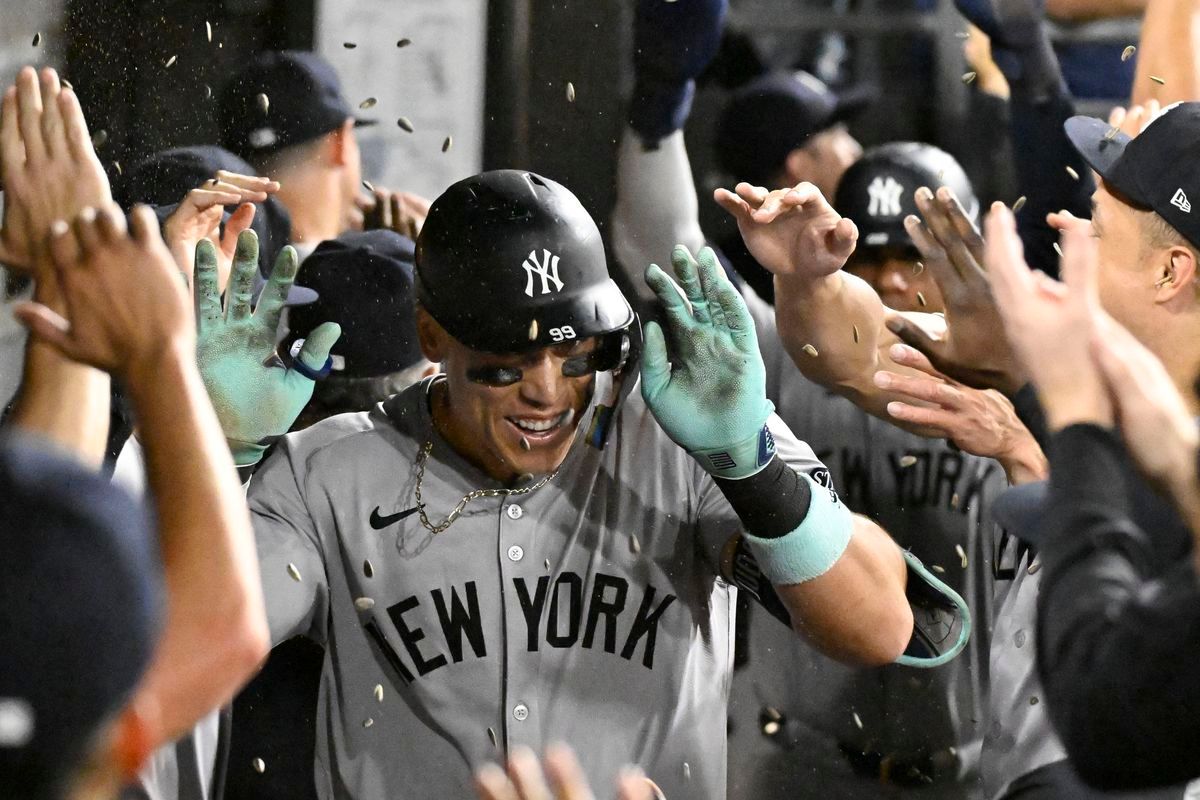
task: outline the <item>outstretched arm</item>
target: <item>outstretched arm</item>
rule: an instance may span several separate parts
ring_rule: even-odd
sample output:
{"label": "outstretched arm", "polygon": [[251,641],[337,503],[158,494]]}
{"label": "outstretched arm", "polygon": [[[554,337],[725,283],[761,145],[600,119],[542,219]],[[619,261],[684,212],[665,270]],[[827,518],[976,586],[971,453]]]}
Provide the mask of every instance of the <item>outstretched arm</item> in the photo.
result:
{"label": "outstretched arm", "polygon": [[168,594],[166,627],[138,696],[161,715],[153,734],[155,746],[175,739],[207,713],[227,702],[248,678],[268,651],[267,630],[248,513],[229,453],[195,365],[195,334],[188,293],[173,261],[160,237],[153,214],[143,206],[134,211],[131,232],[118,209],[78,218],[73,230],[58,222],[51,238],[52,254],[68,312],[66,319],[44,305],[28,304],[17,312],[39,340],[70,358],[117,374],[128,388],[146,452],[148,481],[156,501],[160,544]]}

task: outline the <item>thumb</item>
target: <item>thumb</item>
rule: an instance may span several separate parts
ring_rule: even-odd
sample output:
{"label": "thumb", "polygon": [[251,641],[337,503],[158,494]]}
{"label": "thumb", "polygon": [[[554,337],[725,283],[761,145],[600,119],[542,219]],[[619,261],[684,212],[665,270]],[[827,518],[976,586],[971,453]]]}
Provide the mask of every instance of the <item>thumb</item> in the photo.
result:
{"label": "thumb", "polygon": [[658,323],[652,321],[647,323],[645,330],[641,366],[642,393],[648,404],[652,404],[654,399],[666,388],[670,381],[671,371],[664,334]]}
{"label": "thumb", "polygon": [[325,322],[318,326],[307,336],[298,357],[309,369],[318,370],[323,368],[329,357],[330,351],[341,335],[341,328],[339,324],[331,322]]}
{"label": "thumb", "polygon": [[898,314],[886,316],[885,324],[889,331],[898,336],[904,344],[908,345],[928,357],[936,368],[943,343],[934,338],[914,322]]}
{"label": "thumb", "polygon": [[13,307],[13,315],[37,337],[48,343],[68,357],[72,357],[72,346],[69,323],[60,315],[42,304],[33,302],[20,302]]}

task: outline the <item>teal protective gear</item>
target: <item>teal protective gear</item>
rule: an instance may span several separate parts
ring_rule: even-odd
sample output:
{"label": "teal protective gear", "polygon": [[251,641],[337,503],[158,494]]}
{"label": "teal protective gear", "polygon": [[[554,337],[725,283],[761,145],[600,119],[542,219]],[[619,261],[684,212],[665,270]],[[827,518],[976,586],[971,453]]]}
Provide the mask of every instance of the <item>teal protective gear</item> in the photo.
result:
{"label": "teal protective gear", "polygon": [[689,452],[710,474],[731,480],[749,477],[763,468],[774,455],[774,442],[765,425],[774,407],[766,397],[765,367],[758,347],[754,324],[744,302],[725,275],[712,249],[702,248],[696,261],[683,246],[677,246],[671,255],[678,286],[659,266],[651,264],[644,277],[661,304],[670,340],[670,352],[662,327],[651,321],[646,327],[641,370],[641,393],[657,421],[672,440]]}
{"label": "teal protective gear", "polygon": [[[954,659],[965,647],[969,639],[972,628],[972,620],[970,611],[964,599],[959,594],[929,571],[915,555],[906,550],[903,556],[911,574],[915,574],[935,592],[944,598],[944,604],[953,607],[954,612],[951,616],[956,622],[952,622],[947,626],[951,632],[957,627],[957,634],[947,650],[939,641],[937,648],[930,648],[928,655],[915,655],[905,654],[896,659],[895,663],[907,666],[921,668],[932,668],[940,666]],[[937,627],[938,619],[932,620],[915,620],[914,624],[916,628]],[[941,618],[946,616],[946,612],[941,610],[936,617]]]}
{"label": "teal protective gear", "polygon": [[[198,338],[197,355],[201,375],[238,467],[255,464],[274,440],[286,433],[311,397],[315,382],[285,364],[276,351],[277,331],[286,297],[299,269],[295,249],[286,246],[278,257],[271,277],[252,313],[251,307],[254,279],[258,266],[258,240],[254,231],[246,230],[239,237],[223,309],[219,292],[216,249],[209,240],[201,240],[196,250],[194,278]],[[296,358],[313,371],[320,371],[342,330],[336,323],[324,323],[312,331]]]}
{"label": "teal protective gear", "polygon": [[760,538],[745,531],[744,536],[763,574],[775,585],[791,585],[803,583],[823,575],[840,559],[851,539],[853,532],[853,517],[850,511],[834,492],[818,483],[808,475],[801,474],[801,478],[809,483],[811,500],[802,523],[784,536],[772,538]]}

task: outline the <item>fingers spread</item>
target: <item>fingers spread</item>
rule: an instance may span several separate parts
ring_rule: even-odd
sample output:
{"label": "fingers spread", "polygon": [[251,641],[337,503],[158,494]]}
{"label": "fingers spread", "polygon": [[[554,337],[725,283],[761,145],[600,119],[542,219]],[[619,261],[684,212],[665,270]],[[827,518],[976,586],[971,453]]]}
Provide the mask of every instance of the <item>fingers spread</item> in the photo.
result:
{"label": "fingers spread", "polygon": [[515,790],[504,771],[497,765],[489,763],[480,768],[476,773],[475,778],[476,787],[481,797],[485,800],[521,800]]}
{"label": "fingers spread", "polygon": [[694,324],[692,312],[681,288],[658,265],[652,264],[646,269],[645,278],[647,284],[654,292],[666,315],[668,322],[674,327],[685,329]]}
{"label": "fingers spread", "polygon": [[285,246],[277,258],[268,282],[261,295],[254,315],[261,323],[261,334],[265,337],[273,340],[278,327],[287,296],[293,284],[298,268],[298,260],[296,252],[291,246]]}
{"label": "fingers spread", "polygon": [[521,746],[514,749],[509,759],[508,766],[508,774],[510,779],[515,786],[522,800],[551,800],[551,795],[542,775],[541,768],[536,756],[530,748]]}
{"label": "fingers spread", "polygon": [[939,379],[926,376],[913,376],[880,370],[873,375],[875,385],[893,392],[949,408],[959,408],[963,401],[963,395],[959,390]]}
{"label": "fingers spread", "polygon": [[194,272],[194,285],[197,319],[201,329],[216,322],[221,319],[222,313],[219,285],[218,261],[215,245],[206,238],[198,242],[195,253]]}
{"label": "fingers spread", "polygon": [[258,246],[257,237],[253,231],[245,231],[239,237],[233,265],[227,290],[226,319],[231,322],[247,319],[251,314],[251,306],[255,276],[258,270]]}
{"label": "fingers spread", "polygon": [[71,269],[80,257],[80,248],[73,229],[65,221],[57,220],[51,224],[49,234],[49,251],[55,266],[61,269]]}
{"label": "fingers spread", "polygon": [[335,322],[324,322],[313,330],[306,338],[297,358],[312,370],[322,370],[329,358],[330,351],[340,337],[342,328]]}
{"label": "fingers spread", "polygon": [[660,326],[652,321],[647,323],[644,332],[643,350],[640,369],[642,393],[647,403],[651,403],[670,382],[671,368],[664,334]]}
{"label": "fingers spread", "polygon": [[904,421],[920,427],[935,429],[947,438],[953,438],[956,428],[954,415],[942,409],[916,406],[897,401],[888,402],[886,407],[889,415],[898,420]]}
{"label": "fingers spread", "polygon": [[68,148],[59,107],[58,97],[61,88],[57,72],[50,68],[44,68],[39,77],[39,86],[41,95],[42,111],[40,122],[43,146],[48,155],[52,157],[66,156]]}
{"label": "fingers spread", "polygon": [[[97,230],[100,238],[109,243],[114,243],[124,238],[127,228],[125,216],[115,204],[101,209],[97,212]],[[138,228],[139,239],[148,235],[144,224]],[[138,206],[145,209],[145,213],[149,213],[153,217],[153,213],[143,206]]]}
{"label": "fingers spread", "polygon": [[94,157],[94,148],[88,130],[87,124],[76,94],[70,89],[63,89],[59,95],[59,108],[70,153],[75,161],[81,162]]}
{"label": "fingers spread", "polygon": [[41,134],[40,121],[42,112],[41,93],[37,73],[30,67],[23,67],[16,78],[18,124],[27,159],[31,161],[39,161],[45,158],[46,154]]}
{"label": "fingers spread", "polygon": [[68,357],[73,357],[75,348],[70,335],[70,326],[62,316],[42,304],[33,302],[21,302],[13,306],[13,315],[37,337],[50,344]]}
{"label": "fingers spread", "polygon": [[943,374],[936,370],[926,355],[915,348],[901,343],[895,343],[889,349],[889,356],[894,363],[915,369],[934,377],[944,378]]}
{"label": "fingers spread", "polygon": [[592,800],[593,796],[584,773],[576,757],[569,747],[553,743],[547,748],[545,756],[545,769],[554,791],[554,795],[557,800]]}

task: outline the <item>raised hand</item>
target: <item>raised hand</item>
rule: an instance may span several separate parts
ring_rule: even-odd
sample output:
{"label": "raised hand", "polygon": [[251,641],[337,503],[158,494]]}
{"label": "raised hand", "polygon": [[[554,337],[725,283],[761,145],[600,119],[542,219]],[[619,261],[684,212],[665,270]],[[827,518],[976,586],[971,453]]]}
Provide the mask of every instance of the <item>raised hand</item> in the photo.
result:
{"label": "raised hand", "polygon": [[66,319],[40,303],[24,303],[13,312],[37,336],[48,342],[69,358],[129,379],[137,375],[150,376],[163,355],[178,356],[182,351],[190,359],[196,335],[187,290],[160,236],[156,218],[145,205],[133,210],[129,231],[120,210],[114,206],[98,211],[86,208],[70,227],[64,221],[53,224],[48,245],[67,312]]}
{"label": "raised hand", "polygon": [[752,255],[766,269],[776,275],[789,275],[816,280],[840,271],[855,248],[859,231],[852,221],[839,215],[813,184],[805,182],[794,187],[771,191],[740,182],[735,188],[736,194],[722,188],[715,190],[714,199],[737,220],[742,237]]}
{"label": "raised hand", "polygon": [[891,358],[897,364],[916,370],[921,374],[904,374],[883,370],[877,372],[874,379],[877,386],[894,394],[910,398],[915,402],[891,401],[886,410],[894,418],[915,427],[933,431],[952,442],[963,451],[982,457],[993,458],[1003,464],[1013,484],[1044,478],[1047,466],[1045,456],[1030,433],[1017,417],[1012,403],[998,391],[972,389],[937,372],[926,356],[905,344],[893,344],[890,351]]}
{"label": "raised hand", "polygon": [[1088,343],[1100,312],[1096,279],[1096,241],[1079,226],[1064,235],[1063,284],[1028,268],[1011,211],[997,202],[987,220],[986,265],[1009,343],[1036,387],[1051,430],[1078,422],[1111,423],[1111,407],[1100,373],[1091,356]]}
{"label": "raised hand", "polygon": [[393,231],[416,241],[432,203],[427,199],[414,193],[398,191],[394,192],[376,186],[370,200],[362,203],[364,230],[384,229]]}
{"label": "raised hand", "polygon": [[[201,239],[208,239],[216,245],[218,260],[218,285],[223,289],[227,283],[239,235],[253,223],[256,208],[251,203],[265,201],[269,195],[279,190],[279,183],[266,178],[233,173],[221,170],[211,179],[188,193],[176,209],[164,222],[163,229],[167,244],[183,273],[189,273],[194,265],[196,246]],[[220,227],[226,205],[238,205],[226,223],[223,236]]]}
{"label": "raised hand", "polygon": [[666,273],[653,263],[646,271],[646,279],[663,309],[670,342],[657,322],[647,323],[641,373],[641,392],[654,416],[671,439],[697,457],[706,470],[727,477],[743,477],[754,473],[766,463],[759,448],[759,435],[774,407],[766,398],[765,368],[759,351],[753,321],[740,296],[724,274],[711,248],[702,248],[697,261],[680,245],[672,253],[673,268],[684,296]]}
{"label": "raised hand", "polygon": [[951,190],[942,186],[935,195],[925,186],[916,191],[916,201],[925,222],[912,215],[905,220],[905,226],[944,298],[946,327],[945,336],[936,337],[909,315],[891,314],[885,323],[901,340],[925,354],[936,370],[969,386],[981,389],[993,388],[1011,396],[1024,384],[1024,375],[1003,334],[1004,326],[986,274],[983,269],[984,241]]}
{"label": "raised hand", "polygon": [[[476,787],[481,800],[593,800],[594,796],[583,772],[571,749],[563,745],[552,745],[547,749],[544,762],[545,777],[534,753],[526,747],[516,748],[509,759],[507,772],[494,764],[487,764],[476,773]],[[634,767],[622,771],[618,779],[618,800],[659,800],[662,796],[638,768]]]}
{"label": "raised hand", "polygon": [[85,120],[74,91],[62,88],[57,73],[48,67],[37,74],[31,66],[21,69],[14,85],[6,90],[0,110],[0,181],[4,188],[4,214],[0,232],[0,261],[12,268],[47,276],[55,271],[45,244],[52,222],[74,219],[84,208],[104,208],[112,202],[108,180],[94,151]]}
{"label": "raised hand", "polygon": [[[286,433],[312,395],[314,382],[294,366],[290,369],[276,354],[276,335],[285,299],[298,271],[296,252],[288,246],[281,253],[256,309],[251,312],[251,297],[258,265],[258,241],[255,232],[246,230],[239,237],[224,308],[218,288],[216,248],[210,240],[202,239],[197,247],[194,283],[198,326],[198,358],[201,374],[237,464],[242,467],[257,462],[273,439]],[[296,359],[312,373],[321,372],[341,331],[336,323],[323,323],[309,335]]]}

